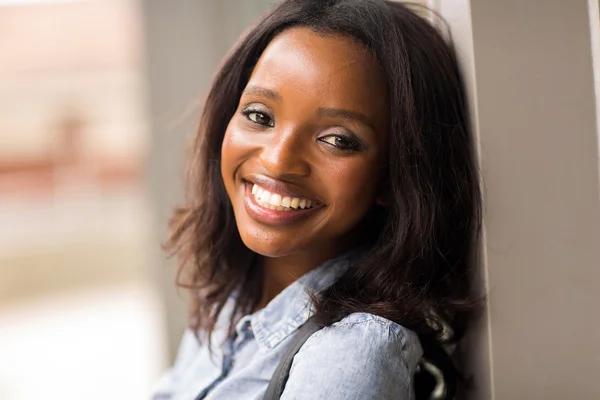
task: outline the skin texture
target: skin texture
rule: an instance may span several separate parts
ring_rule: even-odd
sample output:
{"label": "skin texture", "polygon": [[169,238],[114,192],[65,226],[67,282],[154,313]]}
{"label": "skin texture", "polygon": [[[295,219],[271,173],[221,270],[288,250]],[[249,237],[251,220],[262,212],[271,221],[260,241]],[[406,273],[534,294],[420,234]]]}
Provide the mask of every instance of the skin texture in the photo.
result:
{"label": "skin texture", "polygon": [[[383,203],[382,186],[387,139],[388,105],[385,79],[373,55],[358,42],[343,36],[318,34],[307,28],[298,27],[287,30],[275,37],[262,54],[250,78],[237,109],[228,126],[223,143],[221,171],[227,192],[232,204],[238,229],[245,245],[260,256],[264,268],[263,305],[298,277],[356,244],[358,238],[357,225],[376,202]],[[257,177],[266,178],[281,188],[319,201],[317,209],[287,223],[272,224],[259,221],[248,212],[246,182],[255,182]]]}

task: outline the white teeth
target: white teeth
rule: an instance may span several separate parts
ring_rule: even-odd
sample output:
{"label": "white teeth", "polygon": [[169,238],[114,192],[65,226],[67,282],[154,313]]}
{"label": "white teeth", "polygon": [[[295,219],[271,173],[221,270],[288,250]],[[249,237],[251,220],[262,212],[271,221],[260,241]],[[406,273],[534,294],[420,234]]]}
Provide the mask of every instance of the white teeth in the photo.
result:
{"label": "white teeth", "polygon": [[282,201],[282,199],[281,195],[277,194],[272,194],[269,201],[269,204],[275,206],[280,206]]}
{"label": "white teeth", "polygon": [[259,194],[259,197],[261,201],[266,202],[268,203],[270,199],[271,195],[271,193],[265,190],[263,190],[262,193]]}
{"label": "white teeth", "polygon": [[255,184],[253,184],[251,191],[252,195],[254,196],[257,203],[262,207],[273,210],[282,211],[291,211],[294,209],[307,209],[312,207],[317,204],[305,198],[292,197],[286,196],[284,197],[279,194],[270,192],[262,188]]}

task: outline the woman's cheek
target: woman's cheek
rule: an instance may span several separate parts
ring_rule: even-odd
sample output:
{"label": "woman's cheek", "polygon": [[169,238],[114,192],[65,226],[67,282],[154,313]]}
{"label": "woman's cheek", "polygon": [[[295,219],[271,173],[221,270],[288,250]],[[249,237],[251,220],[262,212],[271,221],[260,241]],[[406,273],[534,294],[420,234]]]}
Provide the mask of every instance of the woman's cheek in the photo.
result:
{"label": "woman's cheek", "polygon": [[231,141],[231,137],[229,133],[229,127],[223,138],[223,141],[221,145],[221,168],[223,172],[226,168],[227,168],[232,150]]}
{"label": "woman's cheek", "polygon": [[357,203],[366,203],[371,204],[375,195],[375,189],[378,179],[377,172],[370,160],[362,159],[356,159],[342,165],[338,164],[333,167],[328,175],[329,179],[329,187],[336,187],[338,193],[336,197],[347,205],[352,205],[357,206]]}
{"label": "woman's cheek", "polygon": [[233,190],[232,185],[234,185],[235,178],[235,174],[242,162],[243,156],[242,157],[243,149],[236,142],[236,137],[235,128],[234,130],[231,123],[225,133],[221,147],[221,172],[225,185],[229,192]]}
{"label": "woman's cheek", "polygon": [[255,146],[254,139],[254,135],[242,126],[243,125],[234,118],[228,126],[224,136],[222,147],[222,156],[225,156],[225,152],[232,154],[241,154],[250,151]]}
{"label": "woman's cheek", "polygon": [[243,131],[238,128],[233,120],[232,121],[227,128],[224,136],[222,145],[221,150],[221,154],[223,162],[234,162],[235,159],[240,158],[241,153],[243,153],[246,146],[243,139],[244,137]]}

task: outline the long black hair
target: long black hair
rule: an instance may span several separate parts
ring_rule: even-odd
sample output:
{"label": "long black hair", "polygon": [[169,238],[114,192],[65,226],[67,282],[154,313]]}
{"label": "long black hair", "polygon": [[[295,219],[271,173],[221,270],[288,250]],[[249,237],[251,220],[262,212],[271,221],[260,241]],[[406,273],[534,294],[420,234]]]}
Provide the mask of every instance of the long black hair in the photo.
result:
{"label": "long black hair", "polygon": [[316,315],[325,325],[354,312],[368,312],[387,318],[437,342],[460,340],[479,301],[470,284],[469,258],[481,218],[481,202],[478,176],[462,78],[453,47],[431,23],[408,6],[396,2],[379,0],[287,0],[279,4],[243,37],[227,57],[217,74],[207,98],[190,165],[187,203],[175,213],[168,247],[181,256],[180,283],[191,290],[191,327],[210,334],[226,300],[234,289],[239,288],[234,315],[250,312],[259,300],[262,280],[256,263],[251,262],[253,255],[242,243],[220,173],[220,151],[226,129],[257,61],[271,40],[278,34],[291,27],[302,26],[324,35],[341,34],[361,41],[375,56],[387,79],[389,103],[389,152],[385,161],[390,204],[385,208],[377,207],[369,214],[370,248],[341,279],[315,298]]}

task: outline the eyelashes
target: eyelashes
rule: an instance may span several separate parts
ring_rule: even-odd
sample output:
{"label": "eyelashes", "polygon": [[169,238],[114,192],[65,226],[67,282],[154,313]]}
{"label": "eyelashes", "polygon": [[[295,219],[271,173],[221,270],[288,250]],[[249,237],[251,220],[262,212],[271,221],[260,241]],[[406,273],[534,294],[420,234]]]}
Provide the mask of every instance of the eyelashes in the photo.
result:
{"label": "eyelashes", "polygon": [[[344,152],[354,152],[364,150],[366,147],[362,139],[352,132],[347,133],[330,133],[320,136],[317,140],[322,143]],[[252,106],[248,106],[241,111],[241,114],[245,117],[247,121],[258,126],[266,129],[275,127],[275,121],[267,110],[261,107]]]}
{"label": "eyelashes", "polygon": [[242,114],[250,121],[255,124],[267,127],[274,127],[274,120],[266,112],[262,110],[257,108],[253,108],[249,107],[242,110]]}
{"label": "eyelashes", "polygon": [[338,149],[348,151],[359,151],[364,149],[364,147],[358,138],[349,135],[335,134],[329,134],[321,137],[317,140],[332,146]]}

